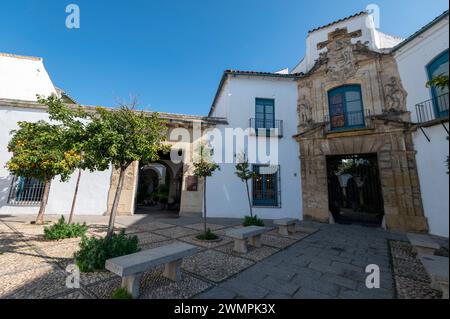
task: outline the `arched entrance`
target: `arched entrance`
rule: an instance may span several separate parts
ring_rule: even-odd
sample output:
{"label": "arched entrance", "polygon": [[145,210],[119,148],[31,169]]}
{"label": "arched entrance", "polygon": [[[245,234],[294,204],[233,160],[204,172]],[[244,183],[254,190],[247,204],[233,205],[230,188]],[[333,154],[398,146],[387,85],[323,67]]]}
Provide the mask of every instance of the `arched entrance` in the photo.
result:
{"label": "arched entrance", "polygon": [[135,214],[166,214],[178,216],[180,208],[181,194],[182,187],[183,167],[183,163],[175,164],[169,160],[162,159],[157,162],[149,164],[139,164],[136,198]]}

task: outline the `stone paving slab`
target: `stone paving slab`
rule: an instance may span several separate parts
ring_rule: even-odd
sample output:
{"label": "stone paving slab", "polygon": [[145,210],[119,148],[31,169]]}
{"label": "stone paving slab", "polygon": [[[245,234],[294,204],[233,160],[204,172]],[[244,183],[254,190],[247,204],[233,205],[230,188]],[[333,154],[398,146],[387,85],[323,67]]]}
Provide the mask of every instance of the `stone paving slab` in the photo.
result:
{"label": "stone paving slab", "polygon": [[198,240],[195,235],[190,235],[184,237],[178,238],[178,240],[192,244],[201,247],[210,249],[226,245],[232,241],[230,238],[223,236],[222,235],[218,241],[206,241]]}
{"label": "stone paving slab", "polygon": [[154,242],[149,242],[144,244],[140,242],[139,241],[138,245],[141,250],[153,249],[154,248],[160,247],[164,245],[169,245],[177,242],[177,240],[173,239],[167,239],[166,237],[166,240]]}
{"label": "stone paving slab", "polygon": [[198,234],[198,231],[183,227],[177,226],[175,227],[157,230],[154,231],[154,233],[175,239],[178,238],[191,235]]}
{"label": "stone paving slab", "polygon": [[206,250],[189,257],[183,259],[182,268],[187,271],[205,278],[214,282],[220,282],[254,264],[252,261],[242,258],[229,255],[218,251],[210,250]]}
{"label": "stone paving slab", "polygon": [[164,236],[157,234],[145,232],[144,233],[140,233],[134,234],[138,239],[138,241],[140,245],[151,244],[153,243],[166,241],[170,239],[168,236]]}
{"label": "stone paving slab", "polygon": [[288,247],[295,243],[298,240],[285,237],[277,236],[275,235],[263,234],[261,240],[262,244],[268,246],[276,248],[283,249]]}
{"label": "stone paving slab", "polygon": [[[204,224],[202,223],[196,223],[198,224],[193,224],[184,226],[184,227],[193,229],[199,231],[203,231],[204,227]],[[227,226],[215,224],[207,223],[207,229],[211,229],[209,230],[214,231],[221,229],[228,227]]]}
{"label": "stone paving slab", "polygon": [[151,231],[169,228],[171,228],[175,226],[170,224],[154,221],[156,222],[142,223],[144,224],[137,224],[129,226],[129,228],[135,228],[144,231]]}
{"label": "stone paving slab", "polygon": [[248,245],[248,253],[244,254],[241,254],[234,251],[234,242],[233,244],[232,242],[225,245],[218,247],[214,248],[217,250],[225,253],[228,254],[240,257],[249,259],[255,261],[255,262],[260,261],[280,251],[279,250],[279,249],[267,246],[263,246],[258,248]]}
{"label": "stone paving slab", "polygon": [[267,233],[267,235],[276,236],[284,238],[292,239],[293,240],[298,241],[309,236],[310,234],[311,233],[298,232],[298,231],[294,233],[289,233],[289,235],[285,236],[284,235],[280,235],[277,229],[274,229]]}

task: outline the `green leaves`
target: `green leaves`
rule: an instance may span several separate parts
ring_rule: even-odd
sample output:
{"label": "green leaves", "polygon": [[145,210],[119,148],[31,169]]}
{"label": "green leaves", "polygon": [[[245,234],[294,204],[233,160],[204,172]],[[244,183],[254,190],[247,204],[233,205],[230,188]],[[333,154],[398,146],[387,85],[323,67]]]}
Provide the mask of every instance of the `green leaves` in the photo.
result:
{"label": "green leaves", "polygon": [[44,238],[48,240],[59,240],[67,238],[74,238],[83,236],[87,232],[88,228],[86,224],[70,224],[66,223],[64,217],[62,216],[57,223],[49,227],[44,227]]}
{"label": "green leaves", "polygon": [[434,77],[432,80],[428,81],[426,86],[429,87],[436,87],[442,90],[443,90],[449,87],[449,76],[447,75],[441,74],[441,75]]}
{"label": "green leaves", "polygon": [[248,181],[256,176],[256,173],[251,170],[250,167],[248,160],[245,155],[241,155],[239,161],[239,163],[235,165],[236,170],[235,174],[244,182]]}
{"label": "green leaves", "polygon": [[116,168],[127,167],[134,161],[140,161],[144,163],[155,161],[159,159],[158,151],[168,152],[171,146],[162,144],[166,140],[167,129],[165,123],[159,116],[158,113],[147,114],[143,112],[137,112],[130,108],[123,106],[119,109],[115,110],[106,110],[102,108],[97,108],[96,113],[89,116],[91,121],[87,127],[87,134],[89,138],[85,146],[86,161],[93,164],[91,166],[101,170],[107,168],[110,163]]}
{"label": "green leaves", "polygon": [[255,216],[245,216],[243,224],[244,227],[255,226],[257,226],[264,227],[265,225],[263,220],[258,218],[256,214]]}
{"label": "green leaves", "polygon": [[102,238],[90,237],[92,238],[83,237],[80,246],[80,250],[75,255],[76,263],[82,272],[91,272],[97,270],[104,270],[106,260],[112,258],[130,254],[137,252],[140,250],[138,246],[138,240],[137,236],[126,236],[124,229],[118,234],[114,234],[109,238]]}
{"label": "green leaves", "polygon": [[18,123],[19,129],[11,132],[13,136],[8,145],[8,149],[13,155],[6,165],[9,171],[18,176],[34,178],[44,181],[53,179],[56,176],[60,175],[61,180],[64,181],[68,179],[75,169],[80,159],[79,155],[64,141],[64,128],[60,125],[56,125],[41,121],[33,123],[23,122]]}
{"label": "green leaves", "polygon": [[211,157],[210,151],[203,145],[201,145],[200,148],[200,160],[194,162],[194,175],[200,177],[211,177],[215,170],[220,170],[220,166],[212,161],[210,157]]}

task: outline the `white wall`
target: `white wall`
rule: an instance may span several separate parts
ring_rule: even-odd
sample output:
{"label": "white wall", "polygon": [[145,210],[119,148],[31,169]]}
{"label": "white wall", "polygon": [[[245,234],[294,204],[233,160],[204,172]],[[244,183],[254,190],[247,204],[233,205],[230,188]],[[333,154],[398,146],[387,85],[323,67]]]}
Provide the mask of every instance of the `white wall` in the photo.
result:
{"label": "white wall", "polygon": [[363,43],[368,42],[368,47],[374,51],[379,51],[383,49],[390,48],[401,42],[403,40],[397,37],[388,35],[377,31],[375,27],[373,17],[370,15],[364,14],[352,18],[315,31],[308,34],[306,41],[306,49],[304,58],[292,71],[292,73],[307,73],[314,65],[319,56],[319,53],[326,52],[326,47],[319,51],[317,48],[317,44],[327,41],[329,33],[339,28],[347,28],[349,33],[361,30],[362,34],[361,37],[352,39],[352,44],[360,41]]}
{"label": "white wall", "polygon": [[21,57],[10,55],[0,53],[0,98],[5,99],[11,99],[29,101],[36,101],[36,95],[50,96],[52,94],[56,94],[56,91],[48,74],[44,66],[42,59],[29,57]]}
{"label": "white wall", "polygon": [[[39,120],[48,120],[48,115],[45,111],[28,108],[6,107],[0,107],[0,214],[34,214],[38,212],[38,207],[34,206],[14,206],[8,205],[8,196],[12,180],[12,176],[5,167],[6,162],[10,159],[11,155],[7,150],[7,145],[11,137],[10,131],[18,128],[17,123],[19,121],[35,122]],[[81,177],[77,202],[75,213],[81,215],[101,215],[105,213],[107,209],[107,198],[110,185],[111,169],[103,172],[83,172]],[[57,179],[54,180],[51,187],[46,213],[49,214],[69,214],[75,187],[77,175],[76,172],[67,183],[62,183]]]}
{"label": "white wall", "polygon": [[[283,120],[284,136],[279,139],[279,162],[281,174],[281,208],[260,208],[254,207],[254,213],[263,218],[273,219],[287,217],[302,219],[301,208],[300,165],[298,144],[292,136],[297,133],[297,85],[294,81],[287,79],[280,79],[236,76],[228,78],[227,90],[222,92],[213,115],[217,116],[228,115],[228,127],[245,129],[249,127],[249,118],[255,118],[255,98],[267,98],[275,100],[275,115],[277,120]],[[221,170],[216,172],[207,179],[207,212],[210,217],[242,217],[249,214],[248,201],[244,183],[235,175],[235,164],[221,164]],[[220,131],[224,132],[225,126],[218,126]],[[250,141],[256,138],[251,136]],[[238,154],[241,150],[236,150]]]}
{"label": "white wall", "polygon": [[[413,136],[414,145],[417,152],[416,157],[423,203],[425,214],[428,219],[430,233],[447,237],[449,236],[449,177],[446,173],[447,169],[445,163],[448,153],[449,145],[446,139],[447,134],[441,124],[423,129],[430,138],[431,142],[427,141],[421,131],[415,132]],[[426,66],[436,57],[444,51],[449,48],[449,27],[447,18],[431,28],[395,53],[403,85],[408,93],[407,104],[408,109],[411,113],[413,122],[417,121],[415,110],[415,104],[431,99],[431,91],[425,85],[428,80]],[[448,128],[448,121],[445,126]]]}

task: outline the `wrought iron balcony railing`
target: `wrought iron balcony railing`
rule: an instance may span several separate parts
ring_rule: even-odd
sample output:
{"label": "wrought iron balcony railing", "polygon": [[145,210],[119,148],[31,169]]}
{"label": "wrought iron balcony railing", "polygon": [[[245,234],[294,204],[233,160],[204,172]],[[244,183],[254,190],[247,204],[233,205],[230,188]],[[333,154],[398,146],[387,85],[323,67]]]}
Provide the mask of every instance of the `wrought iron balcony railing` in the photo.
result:
{"label": "wrought iron balcony railing", "polygon": [[278,137],[282,137],[283,135],[283,121],[281,120],[264,120],[252,118],[249,120],[249,124],[251,129],[252,134],[256,135],[257,136]]}
{"label": "wrought iron balcony railing", "polygon": [[370,118],[371,114],[370,109],[365,110],[350,112],[345,112],[341,114],[337,114],[331,117],[327,113],[323,118],[323,122],[326,123],[326,127],[327,131],[333,131],[348,130],[364,128],[370,128],[370,123],[366,118]]}
{"label": "wrought iron balcony railing", "polygon": [[421,124],[433,121],[441,118],[448,117],[449,113],[449,96],[448,92],[432,99],[416,104],[415,108],[416,112],[417,122]]}

